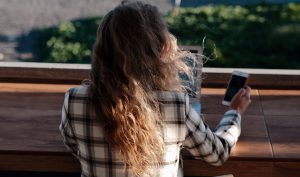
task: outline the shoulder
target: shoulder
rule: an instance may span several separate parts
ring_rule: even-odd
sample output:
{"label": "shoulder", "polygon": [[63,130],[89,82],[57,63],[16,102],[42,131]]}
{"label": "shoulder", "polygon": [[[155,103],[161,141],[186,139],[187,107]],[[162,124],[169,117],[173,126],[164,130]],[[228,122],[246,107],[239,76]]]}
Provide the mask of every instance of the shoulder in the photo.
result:
{"label": "shoulder", "polygon": [[73,87],[69,89],[66,93],[66,95],[68,95],[72,97],[88,97],[88,93],[89,87],[88,85],[81,85],[77,87]]}
{"label": "shoulder", "polygon": [[188,93],[183,92],[169,91],[156,91],[155,93],[159,102],[169,104],[187,104],[189,102],[189,98],[187,94]]}
{"label": "shoulder", "polygon": [[65,109],[68,110],[69,115],[70,117],[68,118],[72,119],[72,116],[76,115],[78,115],[76,116],[85,114],[85,110],[89,107],[87,107],[89,104],[89,87],[85,85],[79,85],[81,86],[71,88],[65,93],[64,102]]}
{"label": "shoulder", "polygon": [[69,88],[67,92],[65,93],[64,100],[64,105],[68,105],[73,102],[81,102],[81,103],[87,100],[89,93],[88,95],[89,86],[85,85],[79,85],[81,86]]}
{"label": "shoulder", "polygon": [[161,100],[168,100],[177,99],[184,100],[187,94],[188,93],[176,91],[155,91],[155,93],[158,99]]}

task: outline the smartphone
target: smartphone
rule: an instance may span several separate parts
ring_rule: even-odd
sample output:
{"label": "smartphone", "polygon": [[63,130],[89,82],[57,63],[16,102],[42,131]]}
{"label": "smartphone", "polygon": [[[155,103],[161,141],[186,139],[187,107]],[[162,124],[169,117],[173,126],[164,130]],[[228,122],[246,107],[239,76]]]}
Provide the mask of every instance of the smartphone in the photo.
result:
{"label": "smartphone", "polygon": [[247,73],[242,72],[238,71],[233,71],[231,78],[228,84],[227,90],[226,90],[224,98],[222,102],[223,105],[229,106],[231,101],[234,96],[240,89],[245,87],[247,83],[249,76],[249,74]]}

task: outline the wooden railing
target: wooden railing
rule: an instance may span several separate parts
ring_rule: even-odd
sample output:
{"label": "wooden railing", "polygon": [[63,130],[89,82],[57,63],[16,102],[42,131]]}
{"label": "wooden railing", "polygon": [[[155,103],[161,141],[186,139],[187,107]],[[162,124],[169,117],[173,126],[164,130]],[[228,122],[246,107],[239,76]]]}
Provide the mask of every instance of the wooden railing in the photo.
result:
{"label": "wooden railing", "polygon": [[[228,109],[220,104],[231,72],[235,70],[241,70],[250,73],[251,77],[249,84],[252,88],[252,103],[242,120],[242,134],[229,160],[222,167],[213,167],[205,164],[200,160],[196,160],[188,155],[184,155],[184,171],[187,176],[212,176],[226,174],[232,174],[236,177],[299,177],[300,170],[300,70],[272,70],[250,69],[235,69],[203,68],[203,84],[201,101],[202,105],[202,111],[205,115],[205,120],[211,128],[215,126],[224,112]],[[82,79],[88,78],[90,65],[19,63],[0,63],[0,176],[2,171],[54,172],[80,172],[80,166],[76,159],[68,152],[62,143],[58,128],[64,92],[69,88],[80,83]]]}
{"label": "wooden railing", "polygon": [[[7,82],[30,83],[47,83],[76,84],[80,84],[83,79],[89,78],[90,65],[86,64],[71,64],[37,63],[4,62],[0,62],[0,82]],[[249,85],[256,88],[271,88],[275,89],[279,88],[284,89],[296,89],[300,88],[300,70],[290,70],[268,69],[256,69],[234,68],[209,68],[203,67],[203,87],[225,87],[232,71],[235,70],[243,71],[249,73],[251,76],[249,81]]]}

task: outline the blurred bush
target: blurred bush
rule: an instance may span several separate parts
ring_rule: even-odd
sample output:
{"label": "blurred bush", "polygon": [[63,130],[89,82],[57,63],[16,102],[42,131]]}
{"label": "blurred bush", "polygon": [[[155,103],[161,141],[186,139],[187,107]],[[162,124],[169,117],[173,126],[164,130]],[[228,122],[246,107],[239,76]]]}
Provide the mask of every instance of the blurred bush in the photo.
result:
{"label": "blurred bush", "polygon": [[[224,67],[236,67],[259,68],[300,68],[300,4],[291,3],[284,5],[274,5],[270,4],[262,5],[238,6],[207,6],[196,8],[187,8],[179,10],[179,14],[175,15],[170,13],[166,18],[171,32],[177,36],[180,44],[201,45],[205,48],[204,53],[207,56],[212,56],[213,61],[208,61],[205,66]],[[205,36],[206,41],[202,42]],[[215,45],[211,45],[212,41]],[[216,54],[216,58],[215,56],[210,54]]]}
{"label": "blurred bush", "polygon": [[[214,60],[209,60],[205,66],[218,67],[268,68],[281,68],[300,69],[300,4],[290,3],[288,4],[271,4],[240,6],[225,6],[221,5],[215,6],[209,5],[196,8],[182,8],[175,14],[171,12],[165,16],[168,25],[170,30],[178,39],[179,44],[184,45],[201,45],[204,49],[204,54]],[[35,48],[36,57],[41,59],[37,61],[49,62],[84,63],[90,63],[92,52],[92,46],[95,40],[97,27],[100,22],[100,18],[89,18],[89,19],[70,21],[61,24],[56,27],[46,29],[40,34],[40,39]]]}
{"label": "blurred bush", "polygon": [[92,47],[95,41],[97,28],[102,18],[92,18],[76,20],[69,22],[65,22],[57,26],[41,30],[36,30],[31,33],[34,39],[33,48],[34,60],[40,62],[66,63],[90,63],[92,54]]}

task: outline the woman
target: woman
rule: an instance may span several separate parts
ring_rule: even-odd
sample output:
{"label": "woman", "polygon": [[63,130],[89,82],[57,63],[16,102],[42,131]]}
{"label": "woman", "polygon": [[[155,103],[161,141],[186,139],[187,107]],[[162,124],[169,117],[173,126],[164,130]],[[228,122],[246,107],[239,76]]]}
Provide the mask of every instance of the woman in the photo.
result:
{"label": "woman", "polygon": [[153,6],[139,2],[127,2],[120,5],[106,15],[98,29],[94,52],[92,67],[90,75],[90,81],[77,88],[70,89],[65,96],[60,129],[66,145],[78,159],[81,165],[82,177],[91,176],[117,177],[122,176],[150,176],[173,177],[183,175],[178,173],[180,154],[180,149],[185,148],[194,156],[200,158],[213,165],[221,165],[228,157],[240,134],[240,113],[243,113],[250,103],[250,88],[242,89],[234,98],[230,110],[225,113],[217,128],[214,132],[209,129],[198,114],[189,105],[189,98],[182,87],[178,73],[184,73],[191,75],[183,59],[189,54],[179,50],[175,39],[168,31],[166,25],[157,9]]}

